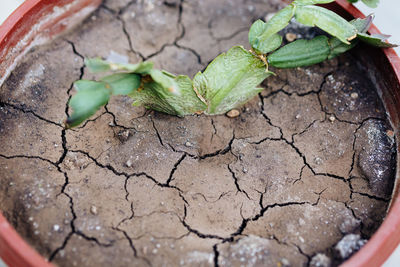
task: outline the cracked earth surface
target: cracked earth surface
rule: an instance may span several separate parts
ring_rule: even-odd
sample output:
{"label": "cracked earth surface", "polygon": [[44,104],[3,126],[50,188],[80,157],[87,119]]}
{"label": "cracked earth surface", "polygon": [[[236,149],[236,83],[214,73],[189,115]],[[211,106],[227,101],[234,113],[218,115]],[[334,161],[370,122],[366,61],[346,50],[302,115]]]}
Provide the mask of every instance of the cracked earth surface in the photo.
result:
{"label": "cracked earth surface", "polygon": [[278,1],[249,0],[199,1],[147,1],[112,0],[103,2],[101,7],[78,28],[45,46],[33,49],[18,66],[0,89],[0,133],[2,150],[0,154],[0,209],[21,235],[46,258],[59,266],[96,266],[100,265],[129,266],[326,266],[316,265],[321,254],[328,256],[333,266],[345,260],[335,251],[336,244],[347,234],[357,234],[366,240],[377,230],[385,215],[394,181],[395,147],[392,131],[382,104],[371,82],[352,53],[312,67],[276,71],[278,75],[265,81],[263,92],[240,109],[238,118],[195,116],[178,118],[131,106],[130,98],[115,98],[90,120],[77,129],[63,130],[62,121],[70,111],[66,104],[73,93],[72,83],[79,78],[96,78],[84,68],[83,57],[108,57],[111,51],[125,56],[132,62],[150,59],[160,68],[192,76],[218,54],[233,45],[247,44],[247,29],[255,19],[264,17],[279,7]]}

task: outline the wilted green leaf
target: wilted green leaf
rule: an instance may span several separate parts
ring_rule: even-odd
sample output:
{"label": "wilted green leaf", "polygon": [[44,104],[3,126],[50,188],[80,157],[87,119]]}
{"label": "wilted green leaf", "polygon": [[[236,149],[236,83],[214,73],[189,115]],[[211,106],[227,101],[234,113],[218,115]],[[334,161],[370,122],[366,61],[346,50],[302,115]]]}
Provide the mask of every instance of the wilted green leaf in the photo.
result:
{"label": "wilted green leaf", "polygon": [[258,93],[261,89],[256,87],[272,73],[267,72],[264,63],[258,58],[239,45],[230,49],[228,52],[221,54],[211,62],[203,73],[199,72],[194,78],[193,83],[196,89],[208,103],[207,114],[222,114],[245,102]]}
{"label": "wilted green leaf", "polygon": [[[346,44],[342,42],[337,38],[333,37],[328,40],[330,47],[331,51],[328,57],[328,59],[334,58],[335,57],[351,49],[358,43],[358,39],[356,39],[352,40],[350,44]],[[366,32],[369,28],[371,24],[373,19],[373,15],[370,15],[363,19],[358,18],[351,21],[349,22],[354,26],[355,26],[357,30],[359,33]]]}
{"label": "wilted green leaf", "polygon": [[384,41],[391,36],[385,35],[370,35],[366,33],[360,33],[356,36],[363,42],[364,42],[373,46],[387,48],[393,47],[397,47],[399,45],[389,43]]}
{"label": "wilted green leaf", "polygon": [[70,128],[78,125],[87,119],[91,116],[94,115],[97,110],[108,102],[111,92],[110,90],[106,88],[106,84],[102,82],[97,82],[88,83],[84,82],[79,82],[77,87],[80,87],[80,90],[70,99],[69,104],[73,111],[72,115],[66,119],[66,127]]}
{"label": "wilted green leaf", "polygon": [[379,2],[379,0],[362,0],[363,3],[369,7],[374,8],[376,8],[378,6]]}
{"label": "wilted green leaf", "polygon": [[268,59],[269,64],[275,67],[280,68],[291,68],[312,65],[326,60],[330,52],[330,48],[328,42],[328,38],[322,35],[318,36],[311,40],[297,40],[284,46],[270,55]]}
{"label": "wilted green leaf", "polygon": [[351,20],[350,23],[351,24],[357,29],[358,33],[363,33],[367,32],[371,25],[375,15],[371,14],[369,15],[363,19],[359,18]]}
{"label": "wilted green leaf", "polygon": [[111,71],[109,70],[116,71],[124,71],[142,74],[145,74],[149,72],[153,67],[153,63],[151,62],[143,62],[135,64],[121,63],[114,63],[103,60],[100,58],[86,58],[85,60],[85,64],[89,69],[92,73]]}
{"label": "wilted green leaf", "polygon": [[112,93],[114,95],[127,95],[133,91],[139,88],[141,82],[141,78],[140,75],[131,73],[117,73],[107,76],[103,77],[101,80],[111,87]]}
{"label": "wilted green leaf", "polygon": [[307,5],[320,4],[324,4],[333,2],[336,0],[295,0],[294,3],[302,5]]}
{"label": "wilted green leaf", "polygon": [[249,42],[252,47],[258,52],[265,54],[276,49],[280,46],[282,42],[282,38],[276,33],[278,32],[287,26],[290,20],[294,16],[295,5],[289,5],[277,13],[266,23],[260,20],[258,20],[254,23],[250,29],[249,34]]}
{"label": "wilted green leaf", "polygon": [[200,100],[193,89],[193,84],[189,77],[182,75],[172,78],[169,73],[164,73],[161,71],[152,71],[152,76],[143,77],[144,81],[142,85],[138,90],[135,90],[131,93],[129,95],[134,101],[133,105],[142,105],[147,108],[173,115],[183,116],[186,115],[204,111],[207,105]]}
{"label": "wilted green leaf", "polygon": [[75,82],[74,83],[74,87],[79,93],[79,91],[88,90],[94,89],[99,87],[99,84],[103,84],[104,83],[88,80],[79,80]]}
{"label": "wilted green leaf", "polygon": [[258,39],[255,41],[253,46],[252,46],[255,51],[260,54],[265,54],[275,50],[281,46],[282,42],[282,36],[279,36],[281,35],[275,33],[268,38],[262,41],[261,41]]}
{"label": "wilted green leaf", "polygon": [[88,67],[89,71],[94,73],[103,72],[109,71],[111,69],[109,63],[97,57],[98,58],[85,58],[85,65]]}
{"label": "wilted green leaf", "polygon": [[316,26],[318,27],[347,44],[351,44],[349,41],[355,38],[357,33],[357,29],[352,25],[344,19],[335,13],[327,9],[317,6],[298,6],[296,9],[295,16],[296,20],[301,23],[308,26]]}

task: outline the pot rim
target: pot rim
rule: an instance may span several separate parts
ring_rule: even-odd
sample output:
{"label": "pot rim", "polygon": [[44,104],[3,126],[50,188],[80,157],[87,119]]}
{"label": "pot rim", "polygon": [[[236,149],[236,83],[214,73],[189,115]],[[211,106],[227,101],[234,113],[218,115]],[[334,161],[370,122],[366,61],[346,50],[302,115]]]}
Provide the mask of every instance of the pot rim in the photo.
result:
{"label": "pot rim", "polygon": [[[391,206],[387,215],[383,222],[364,247],[340,266],[349,267],[360,266],[364,267],[371,266],[381,266],[400,243],[400,204],[399,185],[395,186]],[[35,251],[15,230],[7,221],[0,211],[0,256],[4,262],[12,266],[53,266]],[[25,0],[0,26],[0,54],[7,43],[16,38],[22,39],[27,32],[22,32],[17,29],[26,19],[31,17],[33,13],[37,13],[47,5],[53,7],[60,3],[64,4],[75,0],[58,0],[54,1],[48,0]],[[400,59],[397,55],[394,49],[381,49],[390,65],[390,69],[394,74],[397,84],[400,84]],[[329,5],[336,8],[339,7],[353,17],[357,17],[361,18],[366,17],[358,9],[345,0],[336,0],[336,2]],[[78,0],[75,2],[80,2],[84,3],[83,8],[87,5],[98,6],[101,0]],[[380,33],[376,26],[372,25],[368,32],[372,33]],[[41,19],[42,15],[36,16],[34,21],[30,20],[30,24],[33,24]],[[0,60],[0,65],[6,60],[4,56]],[[397,149],[397,155],[399,159],[399,152]],[[2,77],[7,74],[1,73]],[[63,27],[60,31],[65,30]]]}

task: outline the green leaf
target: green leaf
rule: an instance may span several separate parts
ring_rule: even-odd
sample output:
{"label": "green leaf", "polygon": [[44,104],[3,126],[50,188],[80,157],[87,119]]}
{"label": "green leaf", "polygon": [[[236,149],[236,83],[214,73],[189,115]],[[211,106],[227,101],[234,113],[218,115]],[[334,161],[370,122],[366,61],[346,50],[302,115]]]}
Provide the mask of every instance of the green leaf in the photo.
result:
{"label": "green leaf", "polygon": [[242,47],[237,46],[232,48],[227,52],[221,54],[211,62],[203,73],[199,72],[194,78],[193,83],[196,89],[208,103],[207,114],[222,114],[247,101],[258,93],[261,89],[256,87],[272,73],[266,71],[264,63],[258,58]]}
{"label": "green leaf", "polygon": [[76,90],[77,91],[92,90],[94,88],[98,88],[99,86],[99,84],[104,84],[104,83],[88,80],[79,80],[75,82],[74,83],[74,87]]}
{"label": "green leaf", "polygon": [[307,66],[321,62],[327,59],[330,49],[328,42],[328,37],[322,35],[318,36],[311,40],[297,40],[284,46],[270,55],[268,58],[269,65],[279,68],[292,68],[296,67]]}
{"label": "green leaf", "polygon": [[318,27],[347,44],[351,44],[349,41],[355,38],[357,33],[357,29],[352,25],[344,19],[335,13],[327,9],[317,6],[298,6],[295,13],[295,17],[297,21],[307,26],[316,26]]}
{"label": "green leaf", "polygon": [[266,23],[260,20],[255,21],[249,31],[249,42],[252,47],[258,52],[265,54],[276,49],[280,46],[282,42],[282,38],[276,33],[278,32],[287,26],[290,20],[294,16],[295,6],[293,5],[289,5],[277,13]]}
{"label": "green leaf", "polygon": [[206,104],[202,102],[193,89],[193,84],[189,77],[182,75],[172,78],[169,73],[165,73],[161,71],[153,70],[149,76],[143,78],[143,84],[139,89],[132,92],[128,95],[134,100],[133,106],[143,105],[147,108],[173,115],[182,116],[195,113],[202,112],[207,108]]}
{"label": "green leaf", "polygon": [[379,2],[379,0],[362,0],[363,3],[369,7],[374,8],[376,8],[378,6]]}
{"label": "green leaf", "polygon": [[86,66],[88,67],[91,72],[95,73],[99,72],[114,71],[126,71],[135,73],[144,74],[148,73],[153,67],[153,63],[151,62],[143,62],[135,64],[121,63],[114,63],[103,60],[100,58],[86,58],[85,61]]}
{"label": "green leaf", "polygon": [[258,39],[256,39],[255,44],[254,42],[253,49],[259,54],[266,54],[270,52],[275,50],[281,46],[282,42],[282,36],[281,36],[278,34],[273,34],[273,35],[262,41],[261,41]]}
{"label": "green leaf", "polygon": [[370,35],[366,33],[359,33],[357,36],[361,41],[373,46],[385,48],[397,47],[399,45],[389,43],[384,41],[391,36],[385,35],[377,35],[379,34],[374,35]]}
{"label": "green leaf", "polygon": [[360,18],[354,19],[349,23],[351,24],[357,29],[358,33],[363,33],[367,32],[371,25],[375,15],[371,14],[366,17],[367,18],[362,19]]}
{"label": "green leaf", "polygon": [[81,82],[77,85],[81,87],[79,91],[71,98],[69,102],[69,106],[74,110],[71,116],[67,118],[66,123],[65,122],[67,128],[75,127],[87,119],[91,116],[94,115],[97,110],[108,102],[111,92],[109,89],[107,89],[105,84],[101,82],[93,82],[91,83]]}
{"label": "green leaf", "polygon": [[108,62],[105,61],[100,58],[85,58],[85,64],[89,69],[92,73],[105,72],[110,70],[111,69]]}
{"label": "green leaf", "polygon": [[[330,47],[331,51],[327,59],[331,59],[353,48],[358,42],[357,38],[353,40],[352,39],[351,44],[345,44],[335,37],[333,37],[328,40]],[[373,19],[373,15],[370,15],[363,19],[355,19],[349,22],[352,24],[352,25],[356,27],[356,28],[359,33],[366,32],[369,28],[371,24]]]}
{"label": "green leaf", "polygon": [[113,96],[114,95],[127,95],[133,91],[138,89],[140,85],[141,81],[141,79],[140,75],[131,73],[116,73],[102,78],[101,81],[105,82],[107,85],[111,87]]}
{"label": "green leaf", "polygon": [[302,5],[306,5],[323,4],[330,3],[336,1],[334,0],[295,0],[294,3],[297,4]]}

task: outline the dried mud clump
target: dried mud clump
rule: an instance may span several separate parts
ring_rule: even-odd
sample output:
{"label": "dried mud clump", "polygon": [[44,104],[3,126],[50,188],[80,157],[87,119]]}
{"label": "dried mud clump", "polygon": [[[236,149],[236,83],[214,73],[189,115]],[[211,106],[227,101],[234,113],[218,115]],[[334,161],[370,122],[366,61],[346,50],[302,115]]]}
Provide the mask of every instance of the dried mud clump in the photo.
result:
{"label": "dried mud clump", "polygon": [[219,53],[234,45],[247,44],[247,29],[255,19],[266,17],[279,8],[279,1],[172,1],[151,1],[107,0],[83,25],[46,46],[36,48],[30,52],[1,87],[0,96],[0,209],[23,237],[47,259],[59,266],[299,266],[335,266],[349,257],[372,235],[384,218],[393,186],[395,159],[395,143],[391,127],[375,88],[363,69],[357,66],[357,58],[350,54],[315,66],[290,70],[276,70],[278,76],[269,78],[264,84],[266,90],[239,110],[239,116],[189,116],[181,118],[161,114],[132,106],[129,98],[116,98],[81,127],[70,130],[63,129],[61,122],[70,111],[66,104],[73,92],[72,85],[77,78],[94,78],[83,65],[83,57],[118,57],[135,62],[139,60],[153,60],[158,66],[171,72],[193,75]]}

